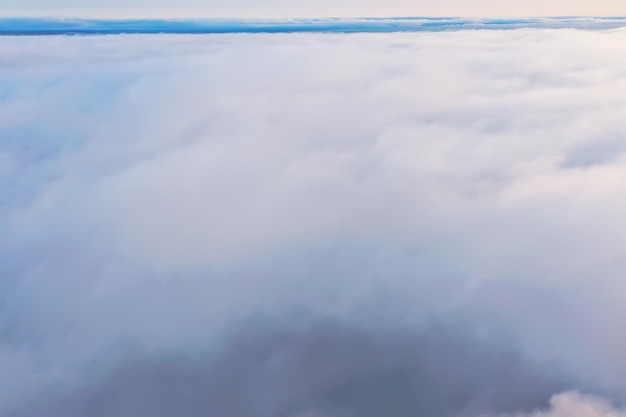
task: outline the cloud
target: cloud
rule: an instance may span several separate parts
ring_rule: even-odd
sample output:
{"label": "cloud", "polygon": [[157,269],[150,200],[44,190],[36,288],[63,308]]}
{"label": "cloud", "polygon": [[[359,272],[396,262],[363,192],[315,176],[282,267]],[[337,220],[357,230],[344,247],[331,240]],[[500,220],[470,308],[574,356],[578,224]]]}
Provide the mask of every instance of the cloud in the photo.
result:
{"label": "cloud", "polygon": [[434,327],[426,331],[416,332],[403,328],[378,328],[364,327],[336,320],[302,319],[296,324],[282,323],[274,318],[264,318],[237,329],[214,356],[159,358],[155,360],[134,360],[94,386],[81,389],[53,405],[43,404],[22,415],[35,416],[128,416],[135,415],[168,416],[174,414],[189,416],[216,415],[241,416],[339,416],[352,415],[377,417],[391,413],[400,417],[419,414],[438,415],[476,415],[513,410],[530,410],[538,404],[546,404],[551,393],[563,386],[563,382],[527,364],[518,356],[491,350],[467,338],[457,329]]}
{"label": "cloud", "polygon": [[262,19],[172,19],[165,20],[151,19],[108,19],[104,20],[56,18],[0,18],[0,34],[8,35],[113,34],[148,34],[163,33],[186,34],[237,33],[305,33],[309,32],[342,33],[425,32],[468,30],[474,29],[493,30],[528,28],[551,29],[562,28],[575,29],[613,29],[625,26],[626,19],[615,17],[575,17],[487,19],[488,18],[423,18],[411,17],[407,18],[372,18]]}
{"label": "cloud", "polygon": [[[37,416],[41,406],[60,415],[83,415],[96,407],[105,416],[185,408],[188,386],[214,393],[217,385],[228,391],[215,400],[225,417],[285,413],[379,413],[369,401],[409,401],[406,410],[424,410],[412,402],[420,386],[432,386],[433,416],[523,413],[544,407],[551,395],[571,388],[623,402],[626,339],[623,334],[624,211],[626,74],[624,31],[528,30],[445,33],[51,37],[5,37],[0,45],[0,338],[0,415]],[[205,409],[207,396],[191,393],[189,417]],[[262,316],[269,324],[256,334],[248,323]],[[432,334],[433,322],[443,326],[444,340]],[[336,364],[328,374],[318,374],[326,363]],[[398,387],[386,397],[380,384]],[[246,408],[258,403],[265,414]],[[239,404],[227,396],[249,399]]]}
{"label": "cloud", "polygon": [[576,392],[571,392],[554,396],[551,401],[551,408],[546,411],[537,411],[527,415],[534,417],[622,417],[626,412],[622,409],[617,409],[608,401],[595,397],[582,395]]}

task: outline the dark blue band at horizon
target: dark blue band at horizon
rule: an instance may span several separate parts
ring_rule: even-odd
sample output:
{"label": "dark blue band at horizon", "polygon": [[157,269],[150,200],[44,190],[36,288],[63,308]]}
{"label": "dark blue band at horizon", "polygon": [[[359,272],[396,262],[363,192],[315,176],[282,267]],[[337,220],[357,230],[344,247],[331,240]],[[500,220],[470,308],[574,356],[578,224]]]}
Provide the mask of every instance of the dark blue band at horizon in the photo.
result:
{"label": "dark blue band at horizon", "polygon": [[163,33],[178,34],[259,33],[333,32],[338,33],[374,32],[420,32],[491,29],[517,29],[524,28],[551,29],[568,28],[593,30],[621,28],[626,26],[626,17],[560,17],[509,19],[470,19],[446,17],[436,18],[418,17],[372,18],[348,19],[337,18],[319,19],[283,19],[265,20],[243,19],[189,19],[167,20],[145,19],[123,20],[107,20],[52,18],[0,18],[0,35],[67,35],[150,34]]}

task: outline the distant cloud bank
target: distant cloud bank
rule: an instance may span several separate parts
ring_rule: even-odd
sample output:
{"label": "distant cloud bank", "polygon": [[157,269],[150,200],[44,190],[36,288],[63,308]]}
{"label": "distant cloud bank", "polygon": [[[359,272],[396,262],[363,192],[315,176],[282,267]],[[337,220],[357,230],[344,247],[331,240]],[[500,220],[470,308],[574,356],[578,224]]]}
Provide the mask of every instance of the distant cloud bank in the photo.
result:
{"label": "distant cloud bank", "polygon": [[372,18],[350,19],[339,18],[319,19],[276,19],[272,20],[250,19],[228,19],[130,20],[111,20],[22,18],[0,18],[0,35],[41,35],[82,34],[86,35],[103,34],[147,34],[162,33],[177,34],[246,33],[332,32],[336,33],[367,32],[381,33],[392,32],[423,32],[469,30],[495,30],[529,28],[545,29],[547,28],[612,29],[626,26],[626,18],[614,17],[588,17],[481,19],[414,17],[416,18]]}
{"label": "distant cloud bank", "polygon": [[256,34],[3,37],[0,43],[0,415],[4,417],[278,417],[624,417],[626,358],[626,280],[626,30],[526,29],[360,34]]}

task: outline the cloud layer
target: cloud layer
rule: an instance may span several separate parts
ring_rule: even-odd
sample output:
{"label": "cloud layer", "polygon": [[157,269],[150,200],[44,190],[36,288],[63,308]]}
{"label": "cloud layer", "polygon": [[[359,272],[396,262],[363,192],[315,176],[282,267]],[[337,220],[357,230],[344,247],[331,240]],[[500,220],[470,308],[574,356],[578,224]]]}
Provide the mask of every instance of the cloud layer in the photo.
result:
{"label": "cloud layer", "polygon": [[136,34],[205,34],[228,33],[358,33],[417,32],[453,31],[478,29],[487,30],[499,30],[524,28],[553,29],[561,28],[576,29],[614,29],[626,26],[626,18],[610,17],[564,17],[542,18],[473,18],[371,18],[265,19],[170,19],[166,20],[148,19],[107,19],[103,20],[87,19],[49,18],[0,18],[0,35],[17,35]]}
{"label": "cloud layer", "polygon": [[414,34],[142,36],[3,38],[0,48],[0,346],[0,416],[218,415],[222,417],[431,415],[479,417],[484,415],[573,416],[620,416],[621,411],[596,398],[566,393],[548,400],[563,391],[578,390],[622,402],[626,367],[623,299],[626,240],[622,217],[626,204],[626,71],[624,31],[530,30]]}

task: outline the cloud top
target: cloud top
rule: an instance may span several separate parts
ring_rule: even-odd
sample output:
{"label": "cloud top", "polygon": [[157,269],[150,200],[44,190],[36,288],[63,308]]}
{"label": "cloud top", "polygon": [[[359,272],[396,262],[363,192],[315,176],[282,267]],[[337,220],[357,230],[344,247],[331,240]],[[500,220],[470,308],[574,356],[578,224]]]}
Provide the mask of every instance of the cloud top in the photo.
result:
{"label": "cloud top", "polygon": [[431,411],[433,417],[500,415],[562,415],[572,408],[602,416],[622,413],[594,397],[557,396],[550,410],[549,397],[574,389],[622,403],[626,367],[623,300],[626,154],[626,72],[624,30],[522,30],[360,34],[226,34],[210,36],[158,35],[4,37],[0,45],[0,317],[0,416],[164,415],[177,409],[182,417],[201,415],[213,405],[221,417],[347,415],[388,416],[395,404],[404,404],[400,412]]}

